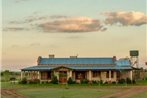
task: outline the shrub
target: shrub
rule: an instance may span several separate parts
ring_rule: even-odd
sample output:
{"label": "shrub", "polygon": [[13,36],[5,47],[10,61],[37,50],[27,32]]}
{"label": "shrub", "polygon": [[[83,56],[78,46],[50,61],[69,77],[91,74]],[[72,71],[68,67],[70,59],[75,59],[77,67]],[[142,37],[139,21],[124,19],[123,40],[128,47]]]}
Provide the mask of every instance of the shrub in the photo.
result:
{"label": "shrub", "polygon": [[33,81],[35,84],[40,83],[40,80],[38,79],[34,79]]}
{"label": "shrub", "polygon": [[121,79],[119,80],[118,81],[119,84],[124,84],[125,83],[125,79]]}
{"label": "shrub", "polygon": [[27,84],[27,79],[25,77],[18,83],[23,84]]}
{"label": "shrub", "polygon": [[112,84],[116,84],[115,80],[114,82],[113,80]]}
{"label": "shrub", "polygon": [[102,84],[102,81],[94,80],[92,80],[92,83],[95,84]]}
{"label": "shrub", "polygon": [[10,80],[11,81],[15,81],[17,79],[15,77],[11,77]]}
{"label": "shrub", "polygon": [[132,82],[130,78],[127,78],[126,81],[127,84],[131,84]]}
{"label": "shrub", "polygon": [[51,83],[56,84],[58,84],[58,80],[56,75],[55,77],[53,74],[52,78]]}
{"label": "shrub", "polygon": [[86,79],[82,79],[81,82],[81,84],[88,84],[89,81]]}
{"label": "shrub", "polygon": [[67,82],[69,83],[67,84],[75,84],[75,80],[74,82],[73,79],[70,77]]}
{"label": "shrub", "polygon": [[92,80],[92,84],[98,84],[99,82],[100,81]]}
{"label": "shrub", "polygon": [[107,80],[105,83],[104,81],[104,84],[108,84]]}
{"label": "shrub", "polygon": [[31,84],[35,84],[40,83],[40,80],[38,79],[32,79],[27,81],[29,82],[27,83]]}
{"label": "shrub", "polygon": [[134,80],[131,81],[133,82],[131,83],[136,84],[136,81]]}
{"label": "shrub", "polygon": [[100,84],[103,84],[103,80],[100,80]]}

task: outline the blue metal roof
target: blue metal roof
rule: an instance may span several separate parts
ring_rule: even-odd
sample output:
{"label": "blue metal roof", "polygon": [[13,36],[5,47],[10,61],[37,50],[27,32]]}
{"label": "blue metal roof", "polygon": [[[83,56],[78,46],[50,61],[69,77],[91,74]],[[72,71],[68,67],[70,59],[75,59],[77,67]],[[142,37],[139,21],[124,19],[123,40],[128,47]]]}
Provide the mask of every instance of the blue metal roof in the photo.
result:
{"label": "blue metal roof", "polygon": [[40,64],[44,65],[49,64],[114,64],[113,59],[114,58],[41,58],[40,61],[39,65]]}
{"label": "blue metal roof", "polygon": [[[75,70],[128,70],[132,69],[130,61],[127,59],[121,59],[114,62],[113,59],[114,58],[42,58],[40,62],[41,65],[29,67],[22,69],[22,71],[47,71],[52,70],[61,66]],[[68,66],[64,66],[64,64],[69,64]],[[51,67],[50,64],[53,64]],[[80,65],[77,64],[82,64]],[[49,65],[46,65],[47,64]],[[91,65],[92,64],[94,65]],[[58,65],[60,66],[57,66]]]}
{"label": "blue metal roof", "polygon": [[131,66],[131,64],[129,60],[127,59],[121,59],[119,60],[118,60],[115,62],[117,66],[123,66],[121,67],[126,66]]}

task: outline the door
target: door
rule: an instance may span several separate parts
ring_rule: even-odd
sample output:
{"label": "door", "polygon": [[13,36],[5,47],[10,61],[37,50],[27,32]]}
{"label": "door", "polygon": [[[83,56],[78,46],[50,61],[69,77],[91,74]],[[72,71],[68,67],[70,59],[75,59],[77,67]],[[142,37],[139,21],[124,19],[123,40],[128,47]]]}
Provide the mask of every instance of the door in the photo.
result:
{"label": "door", "polygon": [[59,82],[62,83],[67,83],[67,71],[59,71]]}

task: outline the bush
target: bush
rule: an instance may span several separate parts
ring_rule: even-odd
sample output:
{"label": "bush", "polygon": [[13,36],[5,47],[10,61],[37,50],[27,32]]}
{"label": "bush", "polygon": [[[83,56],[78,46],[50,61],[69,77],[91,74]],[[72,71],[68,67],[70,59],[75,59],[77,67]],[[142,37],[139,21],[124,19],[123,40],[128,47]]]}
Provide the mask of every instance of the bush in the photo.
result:
{"label": "bush", "polygon": [[32,79],[27,81],[29,82],[27,83],[32,84],[36,84],[40,83],[40,80],[38,79]]}
{"label": "bush", "polygon": [[103,84],[103,80],[100,80],[100,84]]}
{"label": "bush", "polygon": [[27,84],[27,80],[28,79],[24,78],[18,83],[23,84]]}
{"label": "bush", "polygon": [[114,82],[113,80],[112,84],[116,84],[115,80]]}
{"label": "bush", "polygon": [[127,78],[126,81],[127,84],[131,84],[132,82],[130,78]]}
{"label": "bush", "polygon": [[131,83],[136,84],[136,81],[134,80],[131,81],[133,82]]}
{"label": "bush", "polygon": [[11,77],[10,80],[11,81],[15,81],[17,79],[15,77]]}
{"label": "bush", "polygon": [[92,84],[98,84],[99,82],[100,81],[92,80]]}
{"label": "bush", "polygon": [[121,79],[117,82],[120,84],[124,84],[125,83],[125,79]]}
{"label": "bush", "polygon": [[86,79],[82,79],[81,82],[81,84],[88,84],[89,81]]}
{"label": "bush", "polygon": [[74,82],[73,79],[70,77],[67,82],[69,83],[67,84],[75,84],[75,80]]}
{"label": "bush", "polygon": [[104,81],[104,84],[108,84],[107,80],[105,83]]}
{"label": "bush", "polygon": [[92,80],[92,84],[102,84],[103,82],[104,81]]}
{"label": "bush", "polygon": [[51,82],[51,83],[55,84],[58,84],[58,81],[57,76],[53,76]]}

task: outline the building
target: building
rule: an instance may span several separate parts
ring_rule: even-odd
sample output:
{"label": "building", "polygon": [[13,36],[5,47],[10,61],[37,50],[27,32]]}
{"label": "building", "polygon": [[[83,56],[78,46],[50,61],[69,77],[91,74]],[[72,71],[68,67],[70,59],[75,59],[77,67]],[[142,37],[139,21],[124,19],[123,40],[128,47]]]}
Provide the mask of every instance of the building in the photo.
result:
{"label": "building", "polygon": [[51,79],[53,75],[56,76],[60,83],[66,83],[69,78],[71,78],[75,81],[79,83],[80,83],[81,80],[86,79],[90,81],[98,81],[102,80],[104,82],[111,82],[115,81],[116,83],[119,79],[123,79],[130,78],[132,81],[132,70],[131,63],[129,59],[121,59],[117,60],[115,56],[114,57],[98,58],[79,58],[76,56],[70,56],[70,58],[55,58],[54,55],[49,55],[49,58],[41,58],[43,57],[39,56],[37,62],[38,64],[35,66],[25,68],[21,69],[21,78],[26,77],[28,78],[26,79],[38,79],[41,81],[51,81]]}

